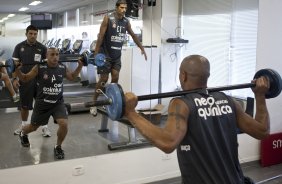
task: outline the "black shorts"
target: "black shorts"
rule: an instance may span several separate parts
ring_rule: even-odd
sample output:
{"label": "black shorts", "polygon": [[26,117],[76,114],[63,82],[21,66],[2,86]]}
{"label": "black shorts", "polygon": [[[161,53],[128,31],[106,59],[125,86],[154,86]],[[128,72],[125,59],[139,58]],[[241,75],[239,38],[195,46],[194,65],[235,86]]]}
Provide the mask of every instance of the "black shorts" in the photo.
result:
{"label": "black shorts", "polygon": [[2,73],[0,71],[0,80],[2,77]]}
{"label": "black shorts", "polygon": [[31,81],[25,83],[20,81],[20,85],[19,90],[20,96],[21,106],[23,109],[32,110],[33,108],[33,100],[36,96],[36,82],[35,80],[31,80]]}
{"label": "black shorts", "polygon": [[54,120],[59,119],[68,119],[67,112],[64,102],[61,102],[54,104],[49,105],[48,108],[42,108],[39,104],[35,102],[34,109],[31,118],[31,124],[34,125],[44,125],[48,124],[48,123],[50,116],[52,116]]}
{"label": "black shorts", "polygon": [[119,72],[121,68],[121,60],[119,57],[118,59],[107,61],[105,62],[104,66],[100,67],[97,67],[97,73],[100,74],[107,74],[111,73],[112,68],[113,69]]}

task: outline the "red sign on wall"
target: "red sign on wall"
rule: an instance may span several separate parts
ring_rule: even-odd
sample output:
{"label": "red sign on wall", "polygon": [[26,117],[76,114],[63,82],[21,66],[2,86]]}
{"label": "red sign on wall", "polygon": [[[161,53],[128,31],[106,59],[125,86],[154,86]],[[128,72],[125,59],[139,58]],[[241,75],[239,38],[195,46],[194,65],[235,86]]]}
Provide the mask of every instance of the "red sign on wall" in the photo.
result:
{"label": "red sign on wall", "polygon": [[261,164],[263,167],[273,165],[282,163],[282,133],[275,133],[277,134],[272,134],[268,137],[265,139],[261,141]]}

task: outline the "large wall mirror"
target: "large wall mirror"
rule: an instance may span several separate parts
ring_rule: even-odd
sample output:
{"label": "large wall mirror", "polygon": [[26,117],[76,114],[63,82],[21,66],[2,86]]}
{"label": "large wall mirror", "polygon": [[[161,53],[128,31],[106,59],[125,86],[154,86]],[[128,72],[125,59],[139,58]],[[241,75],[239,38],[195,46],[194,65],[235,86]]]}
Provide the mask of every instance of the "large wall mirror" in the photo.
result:
{"label": "large wall mirror", "polygon": [[[258,0],[221,0],[217,1],[209,0],[179,0],[175,1],[167,0],[158,1],[144,0],[129,0],[127,16],[130,21],[132,29],[144,46],[148,58],[146,62],[140,50],[129,35],[125,36],[121,57],[122,65],[119,82],[125,92],[131,91],[138,95],[150,94],[182,90],[178,80],[179,66],[183,58],[191,54],[201,54],[210,60],[212,69],[209,86],[216,86],[248,82],[254,76],[256,61],[256,50],[258,15]],[[90,54],[95,43],[103,17],[107,14],[112,13],[115,9],[116,0],[105,0],[92,3],[63,11],[50,14],[52,18],[52,28],[39,30],[38,40],[48,47],[54,46],[60,48],[65,46],[66,40],[70,40],[67,50],[72,50],[77,40],[83,40],[79,53],[88,50]],[[16,136],[11,135],[20,120],[19,112],[15,109],[5,109],[1,109],[1,135],[0,144],[1,148],[0,159],[0,169],[43,163],[54,161],[52,145],[56,142],[56,126],[50,118],[49,124],[52,129],[52,138],[42,138],[40,129],[30,135],[30,142],[36,144],[28,150],[21,148]],[[65,141],[66,159],[71,159],[102,154],[113,153],[106,148],[110,141],[128,139],[129,134],[127,128],[121,128],[116,132],[112,131],[111,135],[98,132],[102,117],[98,120],[87,112],[81,115],[76,113],[69,115],[69,133]],[[0,48],[6,52],[0,56],[2,61],[11,57],[15,45],[21,41],[25,40],[25,29],[30,23],[31,15],[22,15],[18,22],[6,23],[0,23]],[[157,118],[149,113],[157,111],[158,124],[165,119],[170,98],[143,101],[138,104],[137,109],[149,111],[147,118]],[[87,85],[95,84],[99,77],[94,64],[83,68],[80,75],[81,81],[88,81]],[[227,92],[228,94],[238,97],[245,98],[253,95],[250,90],[246,90]],[[76,68],[76,64],[67,64],[72,69]],[[119,123],[113,123],[111,127],[120,127]],[[9,138],[8,144],[17,146],[4,146]],[[6,122],[14,121],[13,125]],[[77,99],[83,101],[80,95]]]}

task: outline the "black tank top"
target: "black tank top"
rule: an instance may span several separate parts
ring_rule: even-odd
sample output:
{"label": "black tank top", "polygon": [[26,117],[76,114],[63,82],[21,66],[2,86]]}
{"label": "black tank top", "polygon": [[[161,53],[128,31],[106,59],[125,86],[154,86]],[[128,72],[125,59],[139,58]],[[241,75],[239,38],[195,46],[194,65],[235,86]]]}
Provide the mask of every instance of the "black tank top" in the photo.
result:
{"label": "black tank top", "polygon": [[129,21],[128,19],[124,17],[122,19],[118,19],[114,17],[115,13],[109,15],[108,26],[106,32],[104,36],[103,42],[101,46],[100,52],[104,53],[107,57],[109,57],[113,60],[119,59],[121,56],[122,47],[123,45],[126,34],[126,32],[128,25]]}
{"label": "black tank top", "polygon": [[237,127],[236,122],[236,115],[234,103],[230,97],[221,92],[216,92],[208,94],[193,93],[180,98],[189,106],[190,114],[188,121],[188,127],[186,135],[178,147],[177,150],[178,159],[182,177],[184,184],[240,184],[244,183],[243,176],[238,158],[238,150],[237,135],[236,131]]}
{"label": "black tank top", "polygon": [[37,93],[36,102],[42,104],[42,106],[50,104],[54,104],[63,101],[63,80],[66,74],[66,66],[62,64],[58,64],[57,67],[50,67],[46,64],[42,65],[38,65],[37,85]]}

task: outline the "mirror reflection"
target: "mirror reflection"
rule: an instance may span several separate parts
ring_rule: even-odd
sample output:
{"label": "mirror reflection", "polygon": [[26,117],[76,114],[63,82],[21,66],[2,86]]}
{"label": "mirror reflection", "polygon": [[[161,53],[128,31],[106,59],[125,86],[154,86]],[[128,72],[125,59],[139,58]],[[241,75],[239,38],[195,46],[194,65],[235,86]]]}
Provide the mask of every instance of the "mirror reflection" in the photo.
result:
{"label": "mirror reflection", "polygon": [[[114,150],[122,150],[132,147],[133,143],[138,147],[149,146],[148,142],[144,140],[141,144],[136,143],[143,139],[128,122],[123,124],[117,122],[113,122],[101,113],[94,115],[89,107],[85,107],[80,103],[95,100],[106,97],[103,87],[106,83],[118,82],[124,91],[135,91],[141,94],[150,93],[151,84],[151,45],[150,40],[145,46],[142,40],[143,21],[142,16],[143,2],[135,1],[128,3],[128,7],[124,6],[127,1],[101,1],[54,13],[36,12],[29,15],[17,15],[17,19],[21,19],[25,21],[8,21],[1,24],[1,49],[4,49],[0,59],[6,67],[1,67],[1,72],[10,77],[13,93],[9,94],[5,84],[1,88],[1,115],[3,122],[13,122],[6,125],[4,132],[15,135],[11,140],[17,144],[4,142],[0,144],[5,146],[7,151],[2,152],[1,169],[48,162],[60,159],[70,159],[110,153]],[[30,65],[30,61],[39,62],[47,60],[48,67],[50,62],[58,60],[63,63],[67,68],[66,78],[71,80],[57,81],[56,86],[46,87],[46,80],[51,74],[47,71],[33,70],[41,65]],[[55,115],[56,111],[63,112],[51,105],[45,106],[50,113],[40,120],[34,120],[35,116],[42,118],[42,114],[36,115],[35,110],[42,105],[39,96],[35,100],[31,99],[36,96],[36,92],[41,94],[41,100],[57,104],[60,100],[65,106],[68,113],[68,121],[65,121],[66,115]],[[115,65],[106,67],[99,69],[94,62],[95,49],[110,58]],[[141,103],[139,109],[151,109],[151,102]],[[154,78],[156,87],[154,92],[158,92],[158,73]],[[11,101],[12,97],[17,94],[21,102]],[[101,94],[95,99],[93,98],[95,90],[100,90]],[[83,57],[84,61],[82,68],[77,60]],[[117,43],[110,47],[106,46],[110,41]],[[22,63],[19,72],[16,66],[10,67]],[[110,27],[117,28],[117,32],[110,31]],[[38,81],[43,71],[42,80],[44,84]],[[59,96],[63,93],[64,102]],[[58,80],[52,76],[50,80]],[[85,130],[93,133],[85,134]],[[99,133],[107,130],[109,133]],[[159,56],[156,61],[158,67]],[[84,122],[83,126],[77,122]],[[14,154],[11,158],[11,149]],[[64,156],[65,150],[69,150]],[[59,54],[58,59],[55,54]],[[29,122],[39,122],[39,124]],[[103,21],[108,19],[112,21]],[[107,27],[108,23],[112,25]],[[109,71],[104,71],[105,68]]]}

